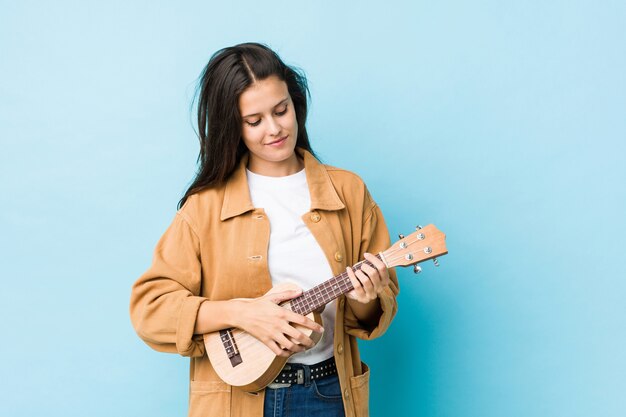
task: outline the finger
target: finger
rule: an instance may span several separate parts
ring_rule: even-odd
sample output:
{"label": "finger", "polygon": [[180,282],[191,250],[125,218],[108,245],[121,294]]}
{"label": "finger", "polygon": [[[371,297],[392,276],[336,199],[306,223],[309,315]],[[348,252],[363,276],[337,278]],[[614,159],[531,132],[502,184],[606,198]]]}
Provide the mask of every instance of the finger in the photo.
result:
{"label": "finger", "polygon": [[293,342],[298,344],[309,348],[314,345],[313,340],[297,329],[291,326],[287,325],[284,329],[284,334]]}
{"label": "finger", "polygon": [[314,344],[312,340],[308,338],[304,335],[300,333],[303,337],[304,336],[303,341],[299,340],[288,335],[286,335],[288,339],[292,342],[297,344],[303,347],[304,350],[309,349],[314,346]]}
{"label": "finger", "polygon": [[[361,268],[357,273],[357,278],[363,283],[363,287],[367,292],[369,288],[366,281],[371,282],[375,293],[377,294],[382,291],[383,287],[382,280],[379,273],[377,269],[370,265],[364,263]],[[362,277],[364,273],[365,277]]]}
{"label": "finger", "polygon": [[367,253],[364,253],[364,258],[372,264],[377,269],[386,269],[386,267],[383,261],[376,256],[370,253],[365,252]]}
{"label": "finger", "polygon": [[355,274],[351,267],[347,267],[346,271],[354,289],[348,294],[352,294],[354,299],[361,302],[366,298],[366,294],[361,283]]}
{"label": "finger", "polygon": [[382,277],[388,276],[388,269],[382,260],[375,256],[369,253],[364,253],[364,256],[370,266],[372,266],[377,269],[381,276]]}
{"label": "finger", "polygon": [[383,261],[376,256],[372,254],[368,253],[364,253],[364,257],[370,262],[371,262],[378,271],[385,285],[389,284],[388,283],[389,275],[389,271],[387,267]]}
{"label": "finger", "polygon": [[280,302],[292,299],[302,294],[302,289],[298,288],[299,289],[287,290],[275,293],[267,294],[265,297],[274,303],[278,304]]}
{"label": "finger", "polygon": [[364,257],[376,267],[381,278],[380,282],[382,287],[389,285],[389,271],[387,267],[383,261],[376,256],[369,253],[364,253]]}
{"label": "finger", "polygon": [[324,328],[316,322],[300,314],[287,310],[285,310],[285,314],[284,318],[291,323],[299,325],[320,333],[324,332]]}
{"label": "finger", "polygon": [[265,343],[276,356],[286,357],[290,357],[290,353],[280,348],[277,343],[272,340],[270,340]]}
{"label": "finger", "polygon": [[369,263],[367,262],[363,262],[361,265],[359,270],[365,272],[369,277],[369,275],[377,272],[377,269]]}
{"label": "finger", "polygon": [[357,278],[361,281],[362,285],[367,297],[368,301],[373,299],[377,297],[377,293],[374,284],[370,278],[362,271],[357,271],[356,274]]}
{"label": "finger", "polygon": [[291,352],[297,353],[305,350],[305,348],[299,344],[292,341],[287,338],[284,334],[280,334],[277,338],[277,342],[283,349],[288,351]]}
{"label": "finger", "polygon": [[[382,288],[381,282],[381,278],[378,270],[372,266],[364,262],[361,267],[359,272],[364,273],[367,278],[372,282],[374,289],[378,294],[380,288]],[[365,288],[365,283],[361,277],[357,272],[357,277],[362,281]]]}

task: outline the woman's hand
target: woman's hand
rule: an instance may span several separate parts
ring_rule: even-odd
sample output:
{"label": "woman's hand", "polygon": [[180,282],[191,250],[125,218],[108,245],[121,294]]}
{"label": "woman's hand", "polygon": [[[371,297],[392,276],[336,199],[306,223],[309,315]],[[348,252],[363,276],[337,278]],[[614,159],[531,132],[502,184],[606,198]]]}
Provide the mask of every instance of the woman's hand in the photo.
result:
{"label": "woman's hand", "polygon": [[297,324],[317,332],[323,332],[323,328],[313,320],[278,305],[282,302],[302,295],[302,289],[270,293],[256,299],[231,300],[238,304],[236,309],[237,313],[236,326],[246,331],[268,346],[277,356],[288,357],[294,353],[303,351],[314,346],[314,342],[307,336],[292,325]]}
{"label": "woman's hand", "polygon": [[355,271],[350,267],[347,268],[347,273],[352,283],[354,289],[346,294],[347,297],[360,303],[366,304],[375,299],[390,282],[388,270],[384,263],[374,255],[365,252],[364,256],[366,260],[374,266],[373,267],[367,263],[363,263],[360,270]]}

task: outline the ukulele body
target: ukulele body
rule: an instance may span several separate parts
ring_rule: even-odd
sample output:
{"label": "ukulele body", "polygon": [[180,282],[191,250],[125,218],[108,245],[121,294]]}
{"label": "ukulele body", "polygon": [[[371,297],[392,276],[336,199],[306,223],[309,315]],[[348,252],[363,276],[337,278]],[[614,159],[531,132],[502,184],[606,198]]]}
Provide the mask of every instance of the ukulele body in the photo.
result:
{"label": "ukulele body", "polygon": [[[287,362],[288,357],[276,356],[270,348],[250,334],[241,329],[233,328],[204,334],[204,341],[206,352],[213,367],[220,378],[229,385],[235,386],[247,391],[260,391],[274,380]],[[307,328],[294,324],[295,328],[313,340],[316,345],[322,335]],[[282,283],[273,288],[265,294],[275,293],[298,288],[294,283]],[[321,325],[322,319],[320,313],[312,312],[305,316]],[[290,302],[286,301],[280,306],[291,310]]]}

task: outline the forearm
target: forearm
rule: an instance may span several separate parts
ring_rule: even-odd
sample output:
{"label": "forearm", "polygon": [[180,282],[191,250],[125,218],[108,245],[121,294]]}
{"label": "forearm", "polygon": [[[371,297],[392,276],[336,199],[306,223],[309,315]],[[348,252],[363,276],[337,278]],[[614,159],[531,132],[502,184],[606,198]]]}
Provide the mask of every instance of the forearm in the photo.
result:
{"label": "forearm", "polygon": [[194,334],[206,334],[227,328],[234,327],[244,330],[266,345],[278,356],[288,356],[293,353],[300,352],[314,345],[312,339],[293,326],[299,325],[320,333],[324,331],[320,325],[306,317],[278,305],[282,302],[300,295],[302,291],[298,290],[284,290],[280,292],[271,292],[262,297],[251,299],[236,299],[225,301],[210,301],[206,300],[199,306],[194,328]]}
{"label": "forearm", "polygon": [[237,327],[237,315],[239,300],[213,301],[207,301],[201,303],[196,320],[194,330],[194,334],[204,334],[232,327]]}

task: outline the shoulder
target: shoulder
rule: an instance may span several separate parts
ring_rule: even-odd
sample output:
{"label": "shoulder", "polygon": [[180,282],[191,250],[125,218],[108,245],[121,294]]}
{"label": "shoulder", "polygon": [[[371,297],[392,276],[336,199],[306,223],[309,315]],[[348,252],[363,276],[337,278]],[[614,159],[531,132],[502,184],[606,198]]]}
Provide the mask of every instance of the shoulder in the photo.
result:
{"label": "shoulder", "polygon": [[365,187],[365,184],[361,177],[355,173],[351,171],[333,166],[324,164],[322,165],[329,175],[333,183],[346,184],[358,186]]}
{"label": "shoulder", "polygon": [[362,207],[366,210],[371,210],[376,204],[371,195],[363,179],[357,173],[330,165],[322,164],[328,175],[335,189],[340,197],[348,207],[356,205]]}
{"label": "shoulder", "polygon": [[189,196],[181,208],[177,211],[176,215],[190,225],[193,229],[198,230],[200,226],[208,221],[213,217],[219,218],[220,211],[223,203],[225,185],[213,187],[202,190]]}

